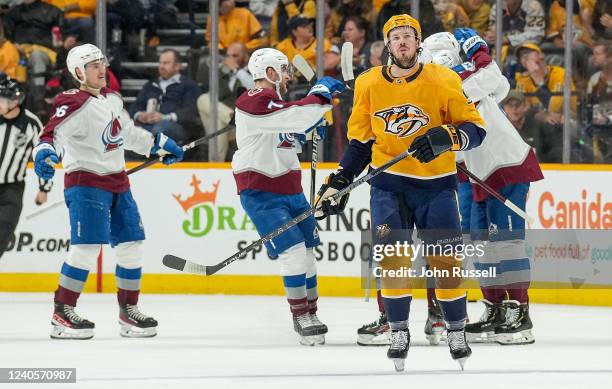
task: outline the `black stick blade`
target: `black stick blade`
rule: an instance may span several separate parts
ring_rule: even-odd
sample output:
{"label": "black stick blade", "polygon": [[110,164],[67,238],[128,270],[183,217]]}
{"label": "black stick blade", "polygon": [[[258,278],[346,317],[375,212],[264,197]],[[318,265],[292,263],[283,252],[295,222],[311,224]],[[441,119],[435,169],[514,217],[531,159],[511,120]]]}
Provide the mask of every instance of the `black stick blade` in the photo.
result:
{"label": "black stick blade", "polygon": [[187,261],[184,259],[168,254],[163,257],[163,263],[166,267],[180,271],[183,271],[185,267]]}

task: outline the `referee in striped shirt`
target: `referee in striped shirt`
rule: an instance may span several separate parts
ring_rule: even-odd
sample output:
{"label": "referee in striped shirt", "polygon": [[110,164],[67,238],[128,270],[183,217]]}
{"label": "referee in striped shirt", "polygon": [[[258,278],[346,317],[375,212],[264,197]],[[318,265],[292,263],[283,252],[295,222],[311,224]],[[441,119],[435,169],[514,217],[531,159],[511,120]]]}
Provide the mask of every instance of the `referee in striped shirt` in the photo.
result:
{"label": "referee in striped shirt", "polygon": [[[35,115],[21,106],[25,97],[23,89],[16,81],[1,74],[0,79],[0,259],[8,246],[12,238],[20,216],[22,208],[26,169],[34,144],[38,142],[38,136],[42,129],[41,123]],[[39,181],[39,191],[35,201],[39,205],[47,201],[47,193],[51,189],[52,181]]]}

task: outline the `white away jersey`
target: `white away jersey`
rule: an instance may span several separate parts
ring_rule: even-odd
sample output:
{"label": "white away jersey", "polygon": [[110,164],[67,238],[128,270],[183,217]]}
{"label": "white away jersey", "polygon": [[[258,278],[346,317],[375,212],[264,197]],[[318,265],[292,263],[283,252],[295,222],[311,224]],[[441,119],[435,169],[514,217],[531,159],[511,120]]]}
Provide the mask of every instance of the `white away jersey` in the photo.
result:
{"label": "white away jersey", "polygon": [[65,181],[65,188],[77,185],[96,187],[117,193],[126,192],[130,186],[125,170],[124,148],[148,156],[154,141],[152,134],[141,128],[135,126],[123,106],[123,102],[120,95],[107,88],[103,88],[97,97],[85,91],[76,89],[64,92],[57,97],[54,104],[53,115],[45,127],[40,138],[41,142],[53,144],[58,153],[62,155],[62,162],[66,172]]}

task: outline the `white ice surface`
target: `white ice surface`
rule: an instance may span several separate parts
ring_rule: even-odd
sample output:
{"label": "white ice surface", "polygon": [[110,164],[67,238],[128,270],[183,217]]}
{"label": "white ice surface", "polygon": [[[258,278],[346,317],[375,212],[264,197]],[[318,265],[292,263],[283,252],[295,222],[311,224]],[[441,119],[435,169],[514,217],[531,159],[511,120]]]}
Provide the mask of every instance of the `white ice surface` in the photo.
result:
{"label": "white ice surface", "polygon": [[[423,333],[426,311],[425,300],[415,300],[412,305],[410,325],[412,340],[405,373],[394,373],[392,362],[386,359],[386,347],[360,347],[355,344],[357,327],[377,318],[376,303],[353,298],[321,298],[319,316],[330,328],[326,345],[318,347],[300,347],[293,332],[287,304],[282,297],[202,295],[145,295],[141,297],[140,310],[157,318],[160,323],[158,336],[150,339],[125,339],[118,335],[116,296],[109,294],[98,295],[86,294],[81,297],[77,312],[96,323],[95,338],[87,341],[59,341],[49,339],[52,294],[16,294],[0,293],[0,367],[76,367],[78,384],[0,385],[9,388],[127,388],[132,389],[181,388],[322,388],[422,389],[573,388],[612,388],[612,309],[606,308],[532,304],[531,308],[536,344],[525,346],[473,345],[473,355],[466,363],[466,371],[461,372],[457,363],[451,360],[446,344],[435,347],[426,345]],[[468,313],[474,320],[481,315],[482,304],[469,303]]]}

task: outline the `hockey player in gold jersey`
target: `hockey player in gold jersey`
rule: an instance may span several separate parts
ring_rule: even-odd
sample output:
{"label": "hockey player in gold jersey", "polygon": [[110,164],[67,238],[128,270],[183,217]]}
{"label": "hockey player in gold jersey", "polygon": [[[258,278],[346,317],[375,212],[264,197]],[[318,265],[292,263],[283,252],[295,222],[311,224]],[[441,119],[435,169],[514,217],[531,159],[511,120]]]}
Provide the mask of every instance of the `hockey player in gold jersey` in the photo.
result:
{"label": "hockey player in gold jersey", "polygon": [[[366,167],[377,168],[408,149],[414,153],[371,180],[371,219],[374,244],[408,241],[414,225],[425,243],[432,244],[450,243],[452,247],[461,244],[461,233],[456,195],[457,182],[454,153],[448,151],[466,150],[478,146],[485,137],[482,119],[475,107],[464,96],[460,77],[450,69],[434,64],[418,64],[417,60],[421,42],[421,29],[417,20],[408,15],[397,15],[390,18],[383,27],[384,40],[390,54],[391,65],[375,67],[361,74],[356,80],[353,109],[348,124],[349,145],[340,163],[340,169],[328,177],[319,191],[318,202],[322,204],[322,210],[316,216],[320,218],[342,212],[348,200],[348,194],[335,203],[326,198],[349,185]],[[391,344],[386,356],[393,360],[398,371],[403,370],[410,340],[408,320],[413,285],[409,279],[392,279],[383,277],[381,281],[383,301],[391,329]],[[451,356],[462,365],[472,352],[465,339],[466,293],[460,286],[460,278],[436,279],[436,294],[444,314]],[[462,265],[451,255],[427,256],[430,268],[451,270]],[[382,261],[382,269],[393,269],[410,265],[411,257],[387,256]]]}

